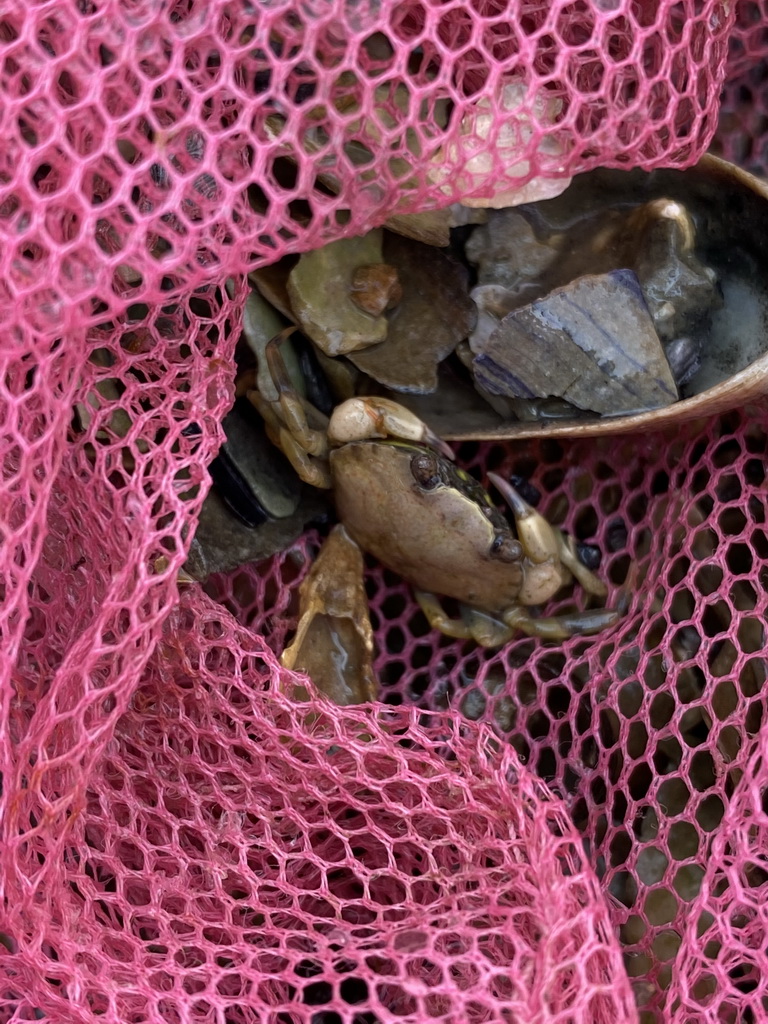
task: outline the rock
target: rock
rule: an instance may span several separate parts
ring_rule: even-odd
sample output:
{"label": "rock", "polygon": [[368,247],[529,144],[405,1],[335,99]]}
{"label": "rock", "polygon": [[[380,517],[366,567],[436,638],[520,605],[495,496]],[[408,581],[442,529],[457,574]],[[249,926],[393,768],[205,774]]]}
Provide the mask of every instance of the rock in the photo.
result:
{"label": "rock", "polygon": [[192,577],[202,582],[212,573],[228,571],[244,564],[261,561],[286,548],[299,537],[308,523],[323,516],[330,508],[329,495],[301,482],[283,454],[268,440],[263,422],[246,399],[239,399],[224,421],[226,440],[210,469],[214,485],[203,504],[198,525],[184,569]]}
{"label": "rock", "polygon": [[230,571],[246,564],[262,561],[285,549],[301,535],[309,524],[329,513],[329,501],[326,493],[302,484],[302,494],[296,510],[288,517],[280,519],[269,519],[257,527],[248,527],[232,513],[215,489],[210,491],[203,504],[197,528],[184,569],[193,579],[204,582],[211,574]]}
{"label": "rock", "polygon": [[244,522],[252,526],[259,524],[268,518],[287,518],[299,507],[300,482],[285,456],[269,441],[263,422],[247,399],[239,398],[222,423],[226,439],[210,468],[211,476],[223,499]]}
{"label": "rock", "polygon": [[478,384],[489,392],[513,398],[561,398],[581,409],[605,415],[627,414],[666,406],[679,399],[674,379],[635,273],[619,269],[606,274],[578,278],[570,284],[506,315],[497,329],[474,352],[473,366]]}
{"label": "rock", "polygon": [[402,297],[402,290],[396,268],[382,263],[368,266],[360,266],[353,273],[350,292],[353,302],[362,310],[372,316],[380,316],[388,310],[398,305]]}
{"label": "rock", "polygon": [[[525,290],[540,287],[546,273],[559,256],[559,236],[539,238],[529,218],[516,209],[504,209],[489,215],[487,223],[475,229],[466,245],[467,259],[478,267],[478,282],[480,286],[489,285],[503,286],[514,295],[518,304],[525,302]],[[536,294],[528,294],[529,299],[535,298]]]}
{"label": "rock", "polygon": [[292,311],[303,332],[328,356],[344,355],[381,342],[387,337],[388,322],[384,316],[373,316],[359,308],[351,298],[352,278],[359,267],[385,263],[382,254],[382,230],[378,229],[359,237],[338,240],[311,252],[303,254],[289,276],[287,286]]}
{"label": "rock", "polygon": [[434,391],[437,386],[437,367],[472,330],[476,319],[476,309],[469,295],[467,271],[459,263],[438,249],[388,232],[384,242],[384,255],[387,263],[396,267],[403,291],[401,301],[389,315],[389,327],[386,341],[377,346],[351,353],[347,356],[359,369],[390,389],[399,392],[425,394]]}

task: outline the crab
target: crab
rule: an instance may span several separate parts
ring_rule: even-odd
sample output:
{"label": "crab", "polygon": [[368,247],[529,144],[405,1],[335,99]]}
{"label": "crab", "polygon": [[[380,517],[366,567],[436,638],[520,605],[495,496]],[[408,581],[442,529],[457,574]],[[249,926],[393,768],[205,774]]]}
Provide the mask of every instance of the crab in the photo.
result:
{"label": "crab", "polygon": [[[602,598],[608,593],[605,584],[579,560],[574,540],[549,523],[524,500],[511,484],[492,472],[487,475],[508,504],[514,518],[514,530],[476,479],[455,465],[453,451],[421,419],[398,403],[382,397],[351,397],[336,407],[328,420],[295,392],[278,347],[291,328],[271,340],[265,354],[278,399],[271,402],[255,389],[247,394],[262,416],[270,439],[284,451],[302,480],[332,490],[338,517],[351,541],[409,582],[431,626],[454,638],[471,640],[488,648],[507,643],[517,631],[549,641],[602,631],[618,620],[620,612],[602,608],[549,617],[535,617],[528,609],[545,604],[574,578],[589,594]],[[462,618],[451,618],[443,608],[441,597],[458,600]]]}

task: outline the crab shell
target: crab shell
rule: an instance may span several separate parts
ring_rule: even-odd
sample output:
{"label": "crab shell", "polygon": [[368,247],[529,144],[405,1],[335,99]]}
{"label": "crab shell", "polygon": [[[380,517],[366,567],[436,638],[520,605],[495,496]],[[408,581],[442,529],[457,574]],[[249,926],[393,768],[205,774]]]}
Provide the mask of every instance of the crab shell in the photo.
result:
{"label": "crab shell", "polygon": [[570,577],[568,570],[558,564],[549,566],[545,579],[539,572],[527,574],[530,564],[505,517],[497,511],[477,481],[429,449],[417,445],[388,441],[350,442],[332,451],[330,457],[337,514],[352,538],[368,552],[419,590],[447,596],[496,616],[514,605],[537,605],[547,602]]}

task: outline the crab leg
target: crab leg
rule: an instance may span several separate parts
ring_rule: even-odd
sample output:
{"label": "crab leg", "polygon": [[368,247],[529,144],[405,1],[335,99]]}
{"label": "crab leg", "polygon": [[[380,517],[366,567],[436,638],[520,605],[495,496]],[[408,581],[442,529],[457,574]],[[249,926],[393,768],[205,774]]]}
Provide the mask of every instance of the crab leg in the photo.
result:
{"label": "crab leg", "polygon": [[535,564],[543,564],[559,558],[560,548],[555,529],[551,524],[520,496],[514,487],[497,474],[488,473],[489,480],[495,485],[506,501],[514,515],[518,538],[528,559]]}
{"label": "crab leg", "polygon": [[258,391],[248,392],[248,398],[264,420],[268,435],[273,444],[283,452],[302,481],[310,485],[323,489],[330,489],[332,485],[329,469],[323,461],[315,461],[290,431],[285,427],[276,414],[272,403],[262,397]]}
{"label": "crab leg", "polygon": [[576,543],[573,537],[563,534],[560,530],[556,530],[559,548],[559,556],[562,563],[573,575],[576,579],[587,592],[598,597],[603,597],[607,595],[608,589],[604,582],[592,573],[579,559],[576,550]]}
{"label": "crab leg", "polygon": [[425,591],[413,590],[416,600],[432,628],[438,630],[445,635],[458,639],[474,639],[471,626],[459,619],[454,619],[448,616],[436,595]]}
{"label": "crab leg", "polygon": [[489,648],[501,646],[509,642],[518,632],[548,640],[563,640],[575,635],[587,635],[599,632],[621,619],[621,612],[601,609],[570,613],[555,617],[533,618],[522,606],[515,606],[507,610],[500,620],[477,609],[467,607],[462,609],[462,619],[454,619],[448,616],[435,594],[416,590],[415,597],[431,627],[455,639],[474,640],[478,645]]}
{"label": "crab leg", "polygon": [[290,327],[273,338],[266,346],[266,356],[269,372],[278,394],[278,403],[287,428],[298,443],[309,455],[322,456],[327,455],[327,438],[325,429],[313,429],[308,422],[304,401],[297,392],[292,382],[280,350],[280,343],[298,328]]}
{"label": "crab leg", "polygon": [[515,628],[476,609],[462,606],[462,619],[448,617],[437,595],[428,592],[415,591],[416,600],[432,628],[438,630],[444,635],[463,640],[472,640],[480,646],[490,648],[501,646],[509,641],[515,635]]}
{"label": "crab leg", "polygon": [[507,610],[503,616],[504,623],[513,631],[518,630],[529,636],[552,640],[562,640],[574,635],[589,635],[599,632],[618,621],[621,617],[620,612],[606,609],[597,609],[571,613],[558,616],[539,618],[532,618],[524,608],[516,606]]}

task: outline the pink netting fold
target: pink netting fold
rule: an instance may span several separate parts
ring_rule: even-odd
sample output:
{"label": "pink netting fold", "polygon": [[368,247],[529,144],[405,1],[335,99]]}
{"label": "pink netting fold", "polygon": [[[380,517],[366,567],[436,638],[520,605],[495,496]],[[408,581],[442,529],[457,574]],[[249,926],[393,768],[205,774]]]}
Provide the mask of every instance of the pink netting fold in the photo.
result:
{"label": "pink netting fold", "polygon": [[154,303],[180,292],[345,234],[360,233],[394,214],[445,205],[461,197],[494,194],[541,177],[562,178],[595,166],[690,166],[704,150],[714,130],[732,10],[719,2],[679,2],[484,0],[449,3],[312,1],[307,3],[155,2],[136,0],[24,3],[6,4],[0,19],[3,150],[0,156],[0,227],[4,240],[0,298],[35,324],[57,325],[65,308],[75,303],[85,324],[137,301]]}
{"label": "pink netting fold", "polygon": [[162,646],[120,720],[57,851],[68,875],[66,891],[51,879],[11,912],[15,936],[34,931],[38,940],[9,959],[9,983],[26,999],[44,970],[49,991],[43,1011],[55,1019],[158,1020],[314,1020],[319,1008],[331,1019],[353,1019],[355,1005],[365,1006],[376,1019],[478,1021],[509,1013],[512,1019],[592,1020],[631,1019],[634,1013],[616,936],[573,826],[560,804],[519,765],[512,752],[500,753],[488,730],[464,727],[456,716],[423,718],[412,710],[355,711],[343,716],[295,704],[268,687],[279,676],[276,660],[266,645],[205,599],[184,601],[167,623]]}
{"label": "pink netting fold", "polygon": [[524,639],[488,653],[428,633],[407,587],[373,564],[368,575],[384,704],[358,712],[289,702],[275,656],[295,624],[297,586],[318,543],[312,534],[263,567],[239,570],[179,597],[176,581],[203,500],[231,391],[247,269],[384,222],[389,216],[507,192],[537,178],[562,178],[594,166],[690,166],[710,143],[725,82],[717,147],[762,172],[765,18],[763,4],[686,0],[263,3],[19,0],[0,9],[0,278],[2,461],[0,577],[1,826],[0,1021],[362,1024],[390,1021],[760,1021],[768,1016],[765,916],[765,477],[768,413],[760,406],[691,425],[685,432],[609,442],[463,446],[464,465],[517,472],[541,492],[543,512],[604,552],[601,572],[615,589],[635,565],[631,609],[615,635],[550,646]]}

